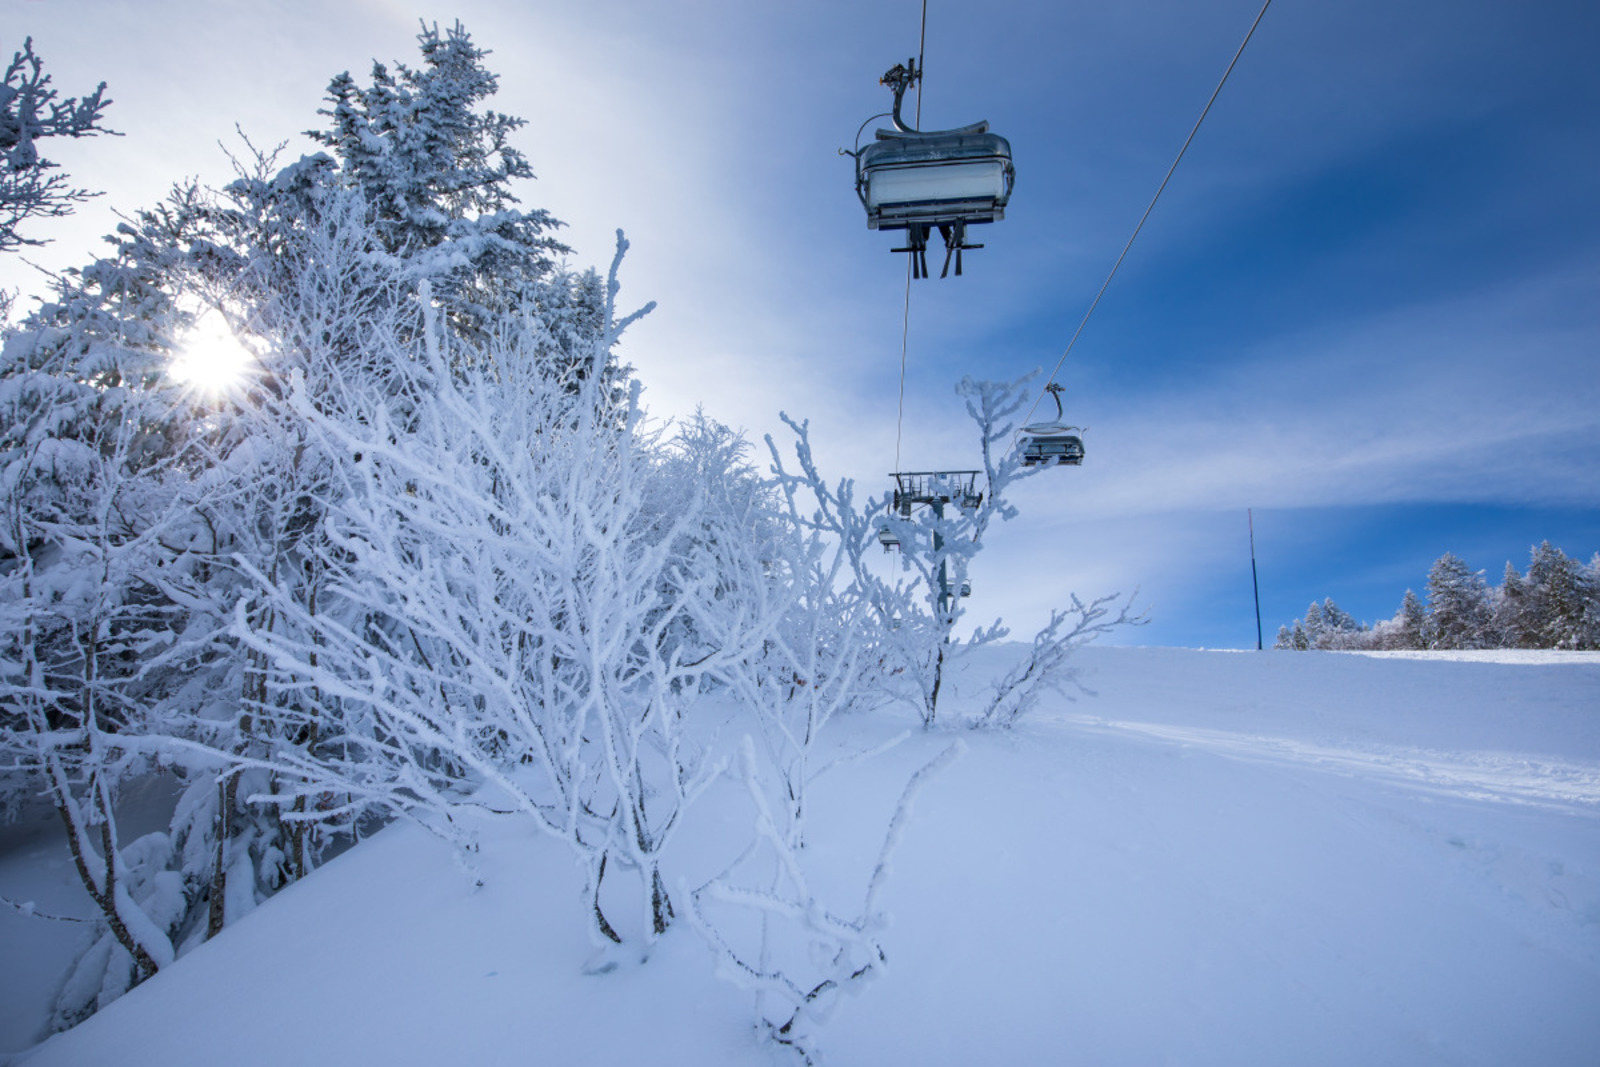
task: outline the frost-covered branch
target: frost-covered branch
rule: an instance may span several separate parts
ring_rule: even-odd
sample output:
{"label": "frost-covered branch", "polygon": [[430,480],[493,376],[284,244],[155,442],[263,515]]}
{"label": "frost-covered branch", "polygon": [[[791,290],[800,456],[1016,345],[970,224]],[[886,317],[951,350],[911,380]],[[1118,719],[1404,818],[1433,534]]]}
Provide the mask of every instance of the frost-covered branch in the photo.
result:
{"label": "frost-covered branch", "polygon": [[[690,922],[715,953],[719,976],[756,995],[757,1025],[765,1038],[796,1053],[807,1065],[816,1062],[820,1029],[842,993],[853,993],[882,970],[888,959],[878,937],[888,920],[877,904],[915,798],[929,779],[961,754],[965,743],[954,742],[909,778],[890,820],[859,911],[853,918],[834,914],[810,889],[802,853],[782,828],[768,803],[753,740],[747,736],[742,746],[740,773],[755,814],[756,841],[728,869],[689,893]],[[757,915],[761,931],[754,944],[735,944],[728,932],[733,924],[717,925],[712,904]],[[734,882],[736,877],[757,879],[757,886]]]}
{"label": "frost-covered branch", "polygon": [[984,710],[971,720],[970,725],[981,728],[1008,728],[1035,707],[1040,697],[1051,691],[1067,694],[1068,687],[1082,688],[1076,670],[1068,666],[1070,654],[1099,636],[1122,626],[1142,624],[1147,617],[1132,610],[1132,599],[1122,604],[1113,617],[1111,605],[1120,598],[1115,595],[1101,597],[1085,605],[1074,593],[1070,609],[1053,609],[1049,623],[1034,636],[1027,658],[990,683],[991,693]]}
{"label": "frost-covered branch", "polygon": [[70,187],[65,176],[53,173],[59,166],[40,155],[38,142],[51,137],[76,138],[111,132],[101,125],[104,110],[112,101],[104,97],[105,82],[87,96],[60,99],[58,91],[53,88],[29,36],[7,65],[0,86],[0,254],[24,246],[45,243],[19,235],[18,226],[31,217],[58,217],[72,213],[73,206],[98,194]]}

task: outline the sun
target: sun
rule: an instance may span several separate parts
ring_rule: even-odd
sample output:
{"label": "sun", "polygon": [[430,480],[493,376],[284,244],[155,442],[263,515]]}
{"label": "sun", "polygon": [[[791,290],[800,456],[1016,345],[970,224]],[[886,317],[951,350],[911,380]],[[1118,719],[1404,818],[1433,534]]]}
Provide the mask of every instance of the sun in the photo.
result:
{"label": "sun", "polygon": [[216,309],[207,309],[198,316],[192,327],[181,341],[173,357],[171,373],[174,380],[206,396],[219,397],[237,389],[255,362],[255,357],[230,329],[224,316]]}

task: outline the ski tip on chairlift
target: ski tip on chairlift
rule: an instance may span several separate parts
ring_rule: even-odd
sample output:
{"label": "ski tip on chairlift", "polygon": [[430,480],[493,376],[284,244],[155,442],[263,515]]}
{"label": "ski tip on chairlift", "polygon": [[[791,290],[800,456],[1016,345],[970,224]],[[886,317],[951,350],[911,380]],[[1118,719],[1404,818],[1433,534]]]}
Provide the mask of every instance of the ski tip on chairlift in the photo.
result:
{"label": "ski tip on chairlift", "polygon": [[1062,386],[1057,383],[1052,383],[1045,388],[1055,399],[1058,420],[1023,426],[1020,442],[1023,466],[1052,465],[1082,465],[1085,453],[1082,435],[1086,429],[1066,424],[1060,398]]}
{"label": "ski tip on chairlift", "polygon": [[866,211],[869,230],[906,230],[906,246],[891,251],[910,253],[914,278],[929,277],[926,253],[929,236],[934,229],[942,235],[946,251],[941,278],[948,275],[953,255],[956,276],[962,275],[962,251],[984,247],[968,242],[968,226],[1002,220],[1016,178],[1008,140],[989,131],[988,121],[946,131],[922,131],[910,128],[900,116],[904,92],[923,76],[914,59],[890,69],[879,81],[893,90],[892,129],[878,129],[873,143],[846,153],[856,160],[856,191]]}

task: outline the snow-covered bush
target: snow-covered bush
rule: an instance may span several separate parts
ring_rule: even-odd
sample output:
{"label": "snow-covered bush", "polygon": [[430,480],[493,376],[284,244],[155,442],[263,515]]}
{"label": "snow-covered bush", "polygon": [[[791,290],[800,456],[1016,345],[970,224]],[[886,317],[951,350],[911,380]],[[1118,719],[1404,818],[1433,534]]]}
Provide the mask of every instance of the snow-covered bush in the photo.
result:
{"label": "snow-covered bush", "polygon": [[[614,316],[615,262],[603,314],[583,363],[555,365],[541,358],[550,340],[535,307],[497,325],[482,344],[455,336],[429,311],[421,338],[388,337],[398,366],[413,367],[406,390],[376,389],[337,412],[322,411],[298,385],[293,396],[310,435],[350,458],[348,487],[323,504],[323,545],[316,551],[329,581],[315,614],[257,571],[259,606],[293,625],[272,631],[251,624],[252,606],[240,605],[234,632],[273,663],[269,690],[299,697],[276,704],[284,709],[336,701],[343,713],[327,754],[281,749],[265,763],[285,778],[269,800],[282,808],[332,792],[421,821],[434,831],[459,838],[461,808],[516,812],[572,848],[589,874],[594,931],[607,940],[656,937],[672,915],[659,863],[687,808],[716,770],[687,729],[686,717],[702,686],[759,649],[776,619],[749,596],[731,596],[718,566],[723,539],[705,537],[708,487],[662,459],[659,438],[645,429],[635,387],[619,406],[603,367],[629,318]],[[613,922],[602,905],[601,883],[616,864],[638,874],[643,919],[638,927]],[[284,810],[286,820],[322,817],[322,813]]]}
{"label": "snow-covered bush", "polygon": [[[56,1023],[69,1026],[313,868],[332,840],[389,817],[411,818],[473,852],[470,812],[516,816],[568,846],[587,876],[586,922],[603,950],[647,948],[675,916],[662,867],[695,802],[729,761],[694,712],[706,692],[730,695],[750,718],[739,776],[757,815],[747,858],[694,893],[699,922],[776,1005],[762,1015],[773,1039],[803,1050],[828,998],[878,969],[876,895],[920,773],[901,800],[860,914],[840,919],[811,895],[804,873],[807,810],[828,722],[854,705],[901,696],[932,726],[951,655],[1004,634],[998,623],[963,643],[954,639],[968,566],[1022,467],[1007,441],[1025,382],[960,384],[983,445],[984,493],[911,517],[822,480],[799,422],[792,473],[769,438],[771,478],[750,467],[741,437],[701,415],[673,432],[649,424],[615,345],[635,315],[616,314],[621,237],[609,276],[558,268],[548,215],[515,209],[508,183],[531,175],[508,138],[521,121],[480,109],[495,82],[461,26],[421,31],[422,68],[375,66],[370,87],[335,78],[321,152],[286,165],[251,147],[220,193],[190,182],[119,228],[113,254],[61,279],[55,296],[5,339],[0,384],[0,797],[40,791],[62,812],[80,877],[101,915],[56,1004]],[[1075,603],[1037,638],[1028,667],[1000,681],[982,725],[1009,724],[1064,674],[1066,652],[1106,626],[1103,602]],[[156,772],[177,779],[168,830],[124,843],[118,829],[119,790]],[[202,386],[178,373],[179,356],[202,356],[196,325],[208,320],[246,357],[232,379]],[[714,901],[793,921],[754,955],[711,926],[701,907]],[[901,536],[908,570],[885,579],[873,558],[884,522]]]}
{"label": "snow-covered bush", "polygon": [[[888,959],[878,937],[888,921],[877,903],[914,799],[929,779],[963,752],[963,742],[955,742],[909,778],[889,823],[859,909],[854,915],[839,915],[811,889],[805,853],[772,811],[752,740],[746,737],[741,755],[741,777],[755,814],[755,839],[733,864],[688,894],[691,923],[713,949],[721,976],[755,995],[756,1027],[763,1037],[797,1054],[807,1065],[817,1062],[820,1028],[843,993],[854,993],[882,972]],[[721,915],[741,911],[758,917],[754,935],[740,942],[728,932],[735,925]]]}
{"label": "snow-covered bush", "polygon": [[[490,318],[534,308],[540,359],[552,365],[586,357],[606,298],[596,275],[554,272],[550,217],[514,209],[508,183],[528,175],[527,164],[505,139],[521,122],[480,107],[495,85],[463,29],[422,28],[422,68],[375,69],[371,90],[335,78],[325,153],[282,167],[255,149],[221,195],[189,182],[118,228],[114,253],[60,279],[55,296],[8,335],[0,374],[6,539],[1,547],[0,730],[4,730],[6,797],[43,790],[94,839],[106,870],[87,860],[78,868],[117,942],[116,952],[95,947],[67,986],[104,1000],[126,986],[118,968],[139,977],[312,867],[332,833],[346,832],[371,806],[362,798],[287,781],[284,766],[323,758],[348,727],[337,696],[267,684],[271,665],[232,632],[242,606],[240,629],[316,649],[317,633],[296,620],[321,615],[330,598],[323,516],[360,483],[352,453],[326,448],[290,402],[292,392],[329,418],[344,418],[375,394],[403,421],[426,373],[413,350],[422,334],[421,281],[432,278],[440,319],[482,334]],[[160,765],[184,785],[163,849],[139,849],[139,873],[117,858],[117,786]],[[181,388],[174,368],[199,319],[221,317],[253,353],[239,377],[220,389]],[[181,886],[183,907],[142,924],[113,886],[135,880]],[[67,996],[57,1016],[74,1019],[95,1001]],[[77,109],[91,133],[101,107],[96,96]],[[250,596],[259,577],[271,584],[273,598]],[[598,369],[615,393],[612,360]]]}
{"label": "snow-covered bush", "polygon": [[757,721],[764,756],[781,791],[781,833],[792,848],[803,846],[807,785],[820,770],[815,761],[824,730],[834,716],[864,700],[878,700],[873,691],[883,669],[880,605],[856,577],[868,548],[877,542],[870,510],[857,506],[851,481],[830,485],[819,474],[811,450],[808,425],[784,418],[794,432],[795,473],[788,470],[772,436],[765,439],[772,463],[766,515],[753,525],[763,536],[749,540],[741,561],[745,573],[760,569],[779,612],[778,621],[756,655],[735,665],[725,681]]}
{"label": "snow-covered bush", "polygon": [[1101,635],[1121,626],[1142,624],[1145,616],[1131,613],[1131,599],[1112,614],[1112,607],[1118,596],[1104,596],[1086,604],[1073,593],[1071,608],[1052,610],[1050,622],[1035,635],[1027,657],[990,683],[991,691],[982,710],[971,718],[969,725],[980,728],[1009,728],[1036,706],[1040,698],[1051,692],[1067,695],[1069,687],[1083,689],[1076,672],[1070,665],[1071,654]]}
{"label": "snow-covered bush", "polygon": [[160,353],[154,320],[102,305],[103,317],[64,329],[41,326],[9,336],[0,357],[0,773],[23,779],[60,813],[78,874],[100,913],[94,964],[81,965],[56,1013],[62,1022],[72,1021],[174,959],[173,937],[187,909],[180,881],[162,875],[171,848],[163,834],[125,844],[120,834],[116,799],[124,784],[153,770],[158,753],[145,739],[163,731],[162,713],[177,689],[194,640],[183,628],[182,610],[167,594],[168,577],[189,567],[193,521],[183,502],[193,456],[175,419],[173,398],[149,369]]}
{"label": "snow-covered bush", "polygon": [[[968,379],[959,388],[980,431],[987,480],[982,501],[966,497],[910,518],[892,512],[889,499],[856,504],[852,482],[827,483],[815,464],[807,424],[782,416],[794,434],[794,470],[770,436],[772,489],[782,506],[762,517],[758,493],[741,497],[733,525],[760,535],[729,539],[743,548],[724,557],[723,573],[774,578],[766,594],[785,606],[779,622],[756,656],[732,664],[720,677],[752,714],[759,731],[743,740],[739,777],[755,815],[755,839],[727,868],[689,893],[691,921],[715,952],[721,974],[755,994],[758,1032],[814,1063],[821,1026],[835,1000],[881,972],[887,956],[877,937],[884,921],[875,904],[913,797],[931,775],[960,751],[959,742],[912,777],[891,820],[859,914],[842,916],[813,892],[807,873],[807,791],[829,764],[818,765],[823,729],[842,710],[891,698],[912,702],[925,726],[934,724],[944,672],[957,652],[1004,636],[998,623],[959,645],[950,638],[961,612],[958,591],[991,519],[1015,515],[1003,492],[1023,471],[1016,452],[996,450],[1013,432],[1006,419],[1022,406],[1025,383],[978,383]],[[1037,635],[1028,660],[996,681],[991,699],[967,724],[979,727],[1009,727],[1047,691],[1071,683],[1070,652],[1108,629],[1140,621],[1124,607],[1112,618],[1109,597],[1086,605],[1076,598]],[[885,526],[897,537],[913,579],[881,577],[871,560]],[[734,584],[759,590],[765,583],[747,576]],[[872,752],[833,753],[834,759],[858,759]]]}
{"label": "snow-covered bush", "polygon": [[[999,621],[977,629],[965,641],[955,638],[955,628],[965,614],[963,603],[971,562],[984,546],[984,536],[994,520],[1008,521],[1018,513],[1006,494],[1017,481],[1049,469],[1043,466],[1025,467],[1017,448],[1014,415],[1025,405],[1032,374],[1011,382],[963,380],[956,387],[977,430],[983,466],[969,491],[965,482],[924,486],[926,497],[939,498],[934,504],[906,510],[893,496],[868,503],[868,518],[897,544],[903,569],[912,580],[881,576],[869,560],[866,541],[851,541],[852,576],[859,592],[875,609],[886,692],[915,705],[925,727],[936,724],[947,672],[954,658],[1010,634]],[[1074,596],[1072,608],[1057,613],[1035,638],[1029,663],[997,682],[992,702],[966,722],[973,726],[1009,725],[1034,702],[1034,694],[1065,679],[1065,661],[1072,650],[1101,633],[1142,620],[1125,606],[1114,619],[1105,619],[1111,596],[1085,606]]]}

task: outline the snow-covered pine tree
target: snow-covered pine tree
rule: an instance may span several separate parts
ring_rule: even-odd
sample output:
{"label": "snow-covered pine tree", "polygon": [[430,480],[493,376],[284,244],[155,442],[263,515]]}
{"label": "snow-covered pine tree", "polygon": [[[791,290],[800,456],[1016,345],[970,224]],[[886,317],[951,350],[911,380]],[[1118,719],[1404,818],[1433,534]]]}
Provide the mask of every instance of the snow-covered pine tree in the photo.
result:
{"label": "snow-covered pine tree", "polygon": [[1439,649],[1474,649],[1493,645],[1492,616],[1487,589],[1482,573],[1473,571],[1458,557],[1448,551],[1431,566],[1427,581],[1427,603],[1429,647]]}
{"label": "snow-covered pine tree", "polygon": [[418,36],[422,66],[373,64],[370,86],[361,87],[347,71],[333,79],[327,91],[329,128],[308,133],[331,151],[338,163],[337,181],[361,193],[383,249],[406,260],[414,271],[431,280],[434,297],[444,305],[458,330],[484,330],[497,312],[523,305],[549,273],[555,257],[570,251],[548,233],[559,224],[544,210],[518,210],[512,183],[534,177],[526,157],[508,141],[525,120],[479,108],[498,88],[498,78],[482,63],[487,52],[476,47],[459,21],[446,31],[424,24]]}
{"label": "snow-covered pine tree", "polygon": [[1373,640],[1370,628],[1360,623],[1336,604],[1331,598],[1326,598],[1321,607],[1321,632],[1317,647],[1324,649],[1346,650],[1368,648],[1372,646]]}
{"label": "snow-covered pine tree", "polygon": [[1426,648],[1426,631],[1427,621],[1426,612],[1422,601],[1409,587],[1403,596],[1401,606],[1394,619],[1394,648],[1412,650]]}
{"label": "snow-covered pine tree", "polygon": [[1319,649],[1323,647],[1322,643],[1324,635],[1325,623],[1322,605],[1314,600],[1308,607],[1307,611],[1302,621],[1302,628],[1309,649]]}
{"label": "snow-covered pine tree", "polygon": [[1592,556],[1590,562],[1582,569],[1582,586],[1584,590],[1585,605],[1584,614],[1584,647],[1590,649],[1600,649],[1600,551]]}
{"label": "snow-covered pine tree", "polygon": [[1591,648],[1588,630],[1588,608],[1594,597],[1582,565],[1546,540],[1532,549],[1530,563],[1524,585],[1525,597],[1523,632],[1534,641],[1533,647],[1552,648]]}
{"label": "snow-covered pine tree", "polygon": [[[102,82],[91,95],[61,99],[34,50],[31,36],[8,63],[0,83],[0,255],[23,246],[43,244],[42,239],[24,237],[17,228],[26,220],[37,217],[59,217],[70,213],[75,205],[96,194],[71,187],[57,165],[40,154],[38,142],[53,137],[81,137],[110,132],[102,124],[105,108],[112,102],[104,96],[106,85]],[[4,321],[9,301],[0,302],[0,321]]]}
{"label": "snow-covered pine tree", "polygon": [[1512,563],[1507,561],[1501,585],[1492,591],[1491,602],[1495,635],[1498,646],[1510,648],[1540,648],[1537,620],[1533,618],[1533,604],[1529,603],[1529,587]]}
{"label": "snow-covered pine tree", "polygon": [[1356,620],[1336,604],[1330,596],[1320,603],[1313,601],[1308,607],[1305,617],[1288,626],[1280,627],[1274,647],[1297,650],[1346,650],[1372,648],[1384,639],[1378,632]]}

